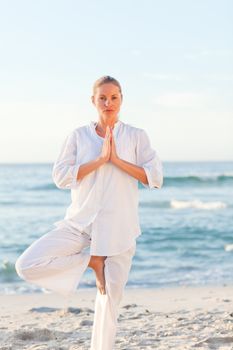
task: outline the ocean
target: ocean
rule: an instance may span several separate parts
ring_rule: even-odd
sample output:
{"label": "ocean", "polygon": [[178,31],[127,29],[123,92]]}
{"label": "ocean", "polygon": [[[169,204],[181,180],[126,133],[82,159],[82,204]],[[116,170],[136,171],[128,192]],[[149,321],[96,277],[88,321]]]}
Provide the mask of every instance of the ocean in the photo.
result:
{"label": "ocean", "polygon": [[[127,284],[128,288],[153,288],[195,285],[226,285],[233,284],[233,162],[163,162],[164,176],[164,183],[162,188],[153,190],[147,189],[139,183],[140,202],[139,207],[139,212],[142,234],[137,240],[137,248]],[[14,265],[17,258],[32,242],[50,230],[54,228],[53,222],[63,219],[67,207],[70,203],[70,191],[58,189],[53,183],[51,175],[52,171],[52,164],[0,164],[0,293],[9,294],[36,292],[47,292],[42,288],[28,283],[19,278],[16,273]],[[84,274],[78,288],[95,288],[95,278],[92,270],[88,268]]]}

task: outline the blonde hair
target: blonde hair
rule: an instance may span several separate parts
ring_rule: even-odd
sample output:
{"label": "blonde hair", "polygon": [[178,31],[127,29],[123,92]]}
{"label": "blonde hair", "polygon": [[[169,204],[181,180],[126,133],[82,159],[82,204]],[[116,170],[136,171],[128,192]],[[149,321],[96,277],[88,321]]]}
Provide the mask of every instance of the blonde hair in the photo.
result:
{"label": "blonde hair", "polygon": [[122,92],[120,83],[114,78],[110,76],[106,75],[107,76],[103,76],[97,80],[95,82],[93,86],[93,95],[95,95],[96,91],[97,88],[102,85],[107,83],[111,83],[115,85],[119,88],[121,96],[122,96]]}

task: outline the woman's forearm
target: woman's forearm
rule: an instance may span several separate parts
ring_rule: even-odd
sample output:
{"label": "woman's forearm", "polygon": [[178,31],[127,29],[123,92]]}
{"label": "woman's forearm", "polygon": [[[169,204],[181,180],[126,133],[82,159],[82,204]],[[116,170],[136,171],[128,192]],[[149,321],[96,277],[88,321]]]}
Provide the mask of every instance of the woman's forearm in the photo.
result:
{"label": "woman's forearm", "polygon": [[135,178],[141,182],[145,184],[148,184],[148,180],[144,169],[143,168],[132,163],[126,161],[117,157],[117,158],[114,159],[113,164],[114,164],[122,170],[126,172],[130,175]]}
{"label": "woman's forearm", "polygon": [[97,168],[105,163],[105,160],[103,158],[99,157],[98,158],[84,164],[80,165],[77,176],[77,180],[79,180],[81,179],[91,172],[97,169]]}
{"label": "woman's forearm", "polygon": [[[136,165],[119,158],[117,158],[111,162],[127,173],[135,178],[145,184],[148,184],[148,180],[145,171],[142,167]],[[80,165],[79,170],[77,176],[77,180],[81,179],[91,172],[95,170],[106,162],[103,158],[99,157],[98,158],[87,163]]]}

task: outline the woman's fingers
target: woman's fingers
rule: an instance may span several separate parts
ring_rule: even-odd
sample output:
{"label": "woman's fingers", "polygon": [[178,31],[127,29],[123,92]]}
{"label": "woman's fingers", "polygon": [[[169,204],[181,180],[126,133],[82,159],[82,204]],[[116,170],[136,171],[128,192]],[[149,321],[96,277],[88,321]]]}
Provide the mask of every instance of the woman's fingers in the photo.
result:
{"label": "woman's fingers", "polygon": [[105,139],[108,140],[110,137],[110,133],[109,126],[107,126],[105,135]]}
{"label": "woman's fingers", "polygon": [[107,161],[109,160],[111,155],[112,141],[112,129],[108,126],[107,125],[103,144],[102,149],[102,155],[105,159]]}
{"label": "woman's fingers", "polygon": [[107,161],[109,160],[110,154],[110,131],[109,126],[107,126],[106,131],[104,143],[105,152],[106,152]]}

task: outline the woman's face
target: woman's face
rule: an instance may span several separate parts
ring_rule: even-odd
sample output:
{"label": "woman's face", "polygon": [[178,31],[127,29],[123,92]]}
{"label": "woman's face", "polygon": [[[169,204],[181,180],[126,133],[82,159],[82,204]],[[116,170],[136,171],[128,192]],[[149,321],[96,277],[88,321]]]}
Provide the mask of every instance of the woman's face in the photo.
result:
{"label": "woman's face", "polygon": [[92,96],[92,101],[96,108],[99,114],[99,116],[103,118],[106,123],[108,120],[113,121],[117,120],[117,118],[120,108],[122,101],[122,97],[119,88],[115,85],[111,83],[107,83],[102,85],[97,88],[94,96]]}

